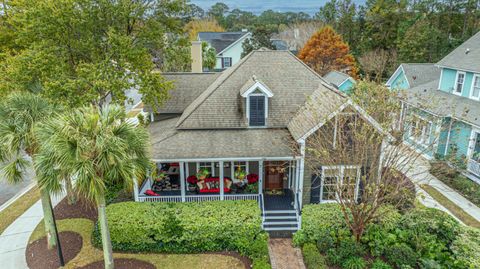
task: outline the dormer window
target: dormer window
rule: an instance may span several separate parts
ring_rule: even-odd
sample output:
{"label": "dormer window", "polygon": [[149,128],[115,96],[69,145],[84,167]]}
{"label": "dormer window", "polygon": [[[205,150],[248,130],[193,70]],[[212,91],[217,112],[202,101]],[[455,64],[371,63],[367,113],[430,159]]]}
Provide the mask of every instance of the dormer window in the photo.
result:
{"label": "dormer window", "polygon": [[246,99],[246,118],[248,122],[248,127],[267,127],[268,109],[269,98],[273,97],[273,93],[266,87],[266,85],[259,81],[256,77],[253,77],[241,88],[240,95]]}

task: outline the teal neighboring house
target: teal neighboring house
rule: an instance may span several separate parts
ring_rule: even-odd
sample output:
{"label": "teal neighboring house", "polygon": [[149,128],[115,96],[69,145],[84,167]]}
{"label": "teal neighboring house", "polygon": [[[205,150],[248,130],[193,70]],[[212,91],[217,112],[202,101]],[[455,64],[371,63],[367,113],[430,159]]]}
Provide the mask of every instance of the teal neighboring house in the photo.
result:
{"label": "teal neighboring house", "polygon": [[323,78],[337,89],[343,92],[348,94],[355,84],[356,82],[354,79],[347,74],[337,71],[333,70],[326,74]]}
{"label": "teal neighboring house", "polygon": [[467,170],[472,177],[480,178],[480,31],[437,63],[433,64],[401,64],[387,82],[387,86],[392,89],[401,90],[402,100],[402,109],[399,123],[409,129],[404,141],[428,158],[440,158],[448,156],[452,156],[465,161]]}

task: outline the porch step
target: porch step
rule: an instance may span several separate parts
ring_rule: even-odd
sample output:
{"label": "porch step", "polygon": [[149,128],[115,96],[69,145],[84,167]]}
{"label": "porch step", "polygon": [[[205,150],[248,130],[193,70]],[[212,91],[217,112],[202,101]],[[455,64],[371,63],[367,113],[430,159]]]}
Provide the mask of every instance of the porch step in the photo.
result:
{"label": "porch step", "polygon": [[279,232],[283,231],[287,232],[298,231],[298,219],[295,210],[265,210],[262,215],[264,219],[262,226],[265,231],[274,231]]}

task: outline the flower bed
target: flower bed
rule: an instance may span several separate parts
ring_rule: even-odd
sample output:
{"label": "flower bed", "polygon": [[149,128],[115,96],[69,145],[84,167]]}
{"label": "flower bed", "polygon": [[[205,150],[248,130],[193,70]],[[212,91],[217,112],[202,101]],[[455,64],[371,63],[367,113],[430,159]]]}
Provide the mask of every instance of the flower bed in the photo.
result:
{"label": "flower bed", "polygon": [[[195,253],[225,251],[235,251],[252,259],[253,263],[264,266],[269,261],[267,244],[268,236],[261,228],[260,209],[255,201],[218,201],[214,202],[190,203],[137,203],[131,202],[114,204],[107,207],[107,216],[114,250],[124,251],[172,253]],[[101,246],[98,228],[94,233],[94,241],[97,246]]]}

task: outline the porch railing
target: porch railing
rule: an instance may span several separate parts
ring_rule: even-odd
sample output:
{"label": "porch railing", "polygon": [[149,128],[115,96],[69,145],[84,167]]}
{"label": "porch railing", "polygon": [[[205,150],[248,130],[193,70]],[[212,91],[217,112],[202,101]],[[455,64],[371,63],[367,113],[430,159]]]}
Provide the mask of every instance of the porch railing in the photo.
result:
{"label": "porch railing", "polygon": [[480,176],[480,163],[474,160],[469,159],[467,166],[467,170],[472,173],[476,175],[476,176]]}
{"label": "porch railing", "polygon": [[[182,196],[142,196],[137,198],[139,202],[182,202]],[[196,202],[213,201],[217,201],[221,200],[219,195],[188,195],[184,197],[186,202]],[[250,200],[259,201],[259,194],[237,194],[233,195],[225,195],[223,200]]]}

